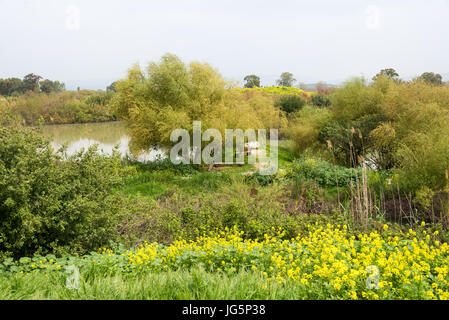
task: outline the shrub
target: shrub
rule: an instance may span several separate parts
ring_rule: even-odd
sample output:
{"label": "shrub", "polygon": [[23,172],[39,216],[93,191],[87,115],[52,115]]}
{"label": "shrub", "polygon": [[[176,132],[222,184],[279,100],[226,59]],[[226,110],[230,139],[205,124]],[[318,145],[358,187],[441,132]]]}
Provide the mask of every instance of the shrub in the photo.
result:
{"label": "shrub", "polygon": [[261,175],[259,171],[245,177],[245,182],[249,183],[254,182],[263,187],[274,183],[277,179],[278,178],[274,175]]}
{"label": "shrub", "polygon": [[314,95],[311,97],[311,101],[312,105],[319,107],[327,107],[331,105],[331,102],[329,98],[321,94],[316,94],[318,95]]}
{"label": "shrub", "polygon": [[59,154],[54,154],[48,142],[37,134],[36,129],[9,126],[0,128],[0,250],[4,255],[23,256],[35,253],[62,252],[66,251],[83,253],[95,249],[113,239],[115,234],[115,221],[118,211],[118,202],[111,190],[121,182],[119,156],[101,157],[96,151],[95,146],[64,161]]}
{"label": "shrub", "polygon": [[281,109],[283,111],[289,114],[289,113],[293,113],[298,111],[302,109],[306,103],[306,101],[299,96],[295,95],[289,95],[287,96],[283,96],[276,101],[275,105]]}
{"label": "shrub", "polygon": [[174,164],[168,157],[164,158],[158,155],[154,161],[148,161],[144,163],[133,161],[128,161],[132,164],[145,171],[162,171],[166,170],[183,175],[193,174],[197,173],[200,168],[199,165],[187,164],[179,163],[181,164]]}
{"label": "shrub", "polygon": [[290,120],[289,128],[286,131],[288,136],[293,142],[292,148],[296,155],[300,155],[309,150],[317,153],[322,151],[323,149],[322,145],[318,138],[321,130],[329,120],[331,113],[329,109],[325,108],[317,108],[310,106],[306,106],[297,113],[297,117]]}
{"label": "shrub", "polygon": [[316,158],[310,158],[302,157],[293,163],[288,174],[288,177],[298,182],[308,181],[309,182],[314,182],[321,187],[350,187],[351,183],[356,184],[356,179],[360,178],[361,172],[359,169],[349,168],[330,164],[329,162]]}

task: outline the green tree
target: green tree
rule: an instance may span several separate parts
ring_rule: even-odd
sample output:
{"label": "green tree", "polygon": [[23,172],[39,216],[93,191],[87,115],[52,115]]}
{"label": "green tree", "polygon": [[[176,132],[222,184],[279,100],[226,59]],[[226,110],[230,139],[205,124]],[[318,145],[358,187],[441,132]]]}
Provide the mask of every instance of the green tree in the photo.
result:
{"label": "green tree", "polygon": [[40,91],[48,94],[52,92],[57,92],[64,91],[65,89],[65,84],[58,81],[52,81],[48,79],[47,79],[40,81]]}
{"label": "green tree", "polygon": [[39,82],[42,78],[41,76],[30,73],[25,76],[22,83],[22,92],[30,91],[34,91],[39,89]]}
{"label": "green tree", "polygon": [[375,81],[381,76],[384,76],[391,79],[397,79],[399,76],[395,69],[391,68],[381,70],[377,75],[373,77],[374,82]]}
{"label": "green tree", "polygon": [[22,85],[22,80],[18,78],[10,78],[6,79],[0,79],[0,95],[6,96],[10,96],[11,95],[15,92],[20,92],[23,84]]}
{"label": "green tree", "polygon": [[137,64],[128,71],[128,77],[117,82],[116,86],[117,92],[112,101],[120,116],[128,122],[131,139],[130,148],[135,152],[157,145],[171,145],[170,136],[173,129],[180,128],[191,130],[193,121],[201,120],[206,128],[208,120],[219,118],[219,105],[223,103],[223,98],[226,91],[225,82],[220,74],[207,63],[192,62],[188,65],[184,64],[177,56],[170,54],[165,54],[159,63],[151,62],[145,74]]}
{"label": "green tree", "polygon": [[106,91],[109,92],[116,92],[116,83],[118,82],[114,81],[116,82],[112,82],[108,87],[107,85]]}
{"label": "green tree", "polygon": [[443,84],[442,77],[440,74],[436,74],[432,72],[426,72],[422,74],[418,79],[430,84],[434,84],[439,85]]}
{"label": "green tree", "polygon": [[277,85],[279,86],[292,87],[293,85],[297,80],[293,78],[293,74],[289,72],[283,72],[280,77],[280,79],[276,80]]}
{"label": "green tree", "polygon": [[152,62],[144,72],[137,64],[129,70],[127,78],[117,82],[116,87],[117,93],[112,96],[111,105],[117,112],[119,116],[127,122],[130,136],[130,149],[135,154],[154,146],[171,146],[175,143],[169,139],[173,129],[184,129],[192,133],[194,121],[200,120],[202,131],[212,127],[219,130],[223,136],[225,129],[239,128],[245,130],[249,128],[282,128],[286,122],[284,114],[278,109],[274,107],[273,98],[262,92],[255,90],[248,92],[230,86],[216,70],[206,63],[193,62],[186,64],[173,54],[165,54],[159,62]]}
{"label": "green tree", "polygon": [[256,75],[246,75],[244,79],[245,83],[244,87],[247,88],[261,87],[260,86],[260,78]]}

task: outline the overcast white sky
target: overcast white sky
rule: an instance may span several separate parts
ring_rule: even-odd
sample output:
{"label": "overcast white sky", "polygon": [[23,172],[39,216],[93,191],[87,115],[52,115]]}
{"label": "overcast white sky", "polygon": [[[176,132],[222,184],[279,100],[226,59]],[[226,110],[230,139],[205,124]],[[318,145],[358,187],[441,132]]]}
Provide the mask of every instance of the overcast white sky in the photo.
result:
{"label": "overcast white sky", "polygon": [[283,71],[291,71],[300,82],[310,83],[321,81],[339,83],[353,76],[363,75],[370,78],[382,68],[394,67],[404,79],[429,71],[442,73],[448,81],[449,69],[449,0],[392,0],[386,1],[340,0],[278,1],[250,0],[122,0],[0,0],[0,78],[21,77],[31,72],[53,80],[65,81],[68,89],[82,88],[103,89],[113,81],[122,77],[133,63],[139,62],[144,66],[168,52],[176,54],[186,62],[194,60],[208,62],[219,70],[227,79],[241,81],[245,75],[254,73],[261,77],[263,85],[272,85]]}

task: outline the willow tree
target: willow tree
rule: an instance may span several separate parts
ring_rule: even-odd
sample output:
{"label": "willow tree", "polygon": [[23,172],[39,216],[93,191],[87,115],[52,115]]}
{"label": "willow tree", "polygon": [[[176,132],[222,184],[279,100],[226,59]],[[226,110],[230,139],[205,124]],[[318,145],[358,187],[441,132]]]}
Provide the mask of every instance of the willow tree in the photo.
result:
{"label": "willow tree", "polygon": [[241,92],[237,90],[228,90],[231,86],[216,70],[206,63],[192,62],[188,64],[183,63],[177,56],[170,54],[165,54],[158,63],[150,63],[147,69],[143,71],[137,63],[129,70],[126,78],[117,82],[115,86],[117,92],[112,102],[118,111],[119,116],[127,121],[131,138],[130,149],[135,154],[142,150],[157,146],[168,147],[173,145],[170,136],[174,129],[185,129],[192,133],[194,121],[201,121],[201,131],[210,128],[216,128],[224,135],[224,130],[238,128],[244,130],[248,128],[261,129],[281,128],[287,124],[282,111],[274,107],[274,100],[266,94],[257,91],[251,92]]}
{"label": "willow tree", "polygon": [[128,72],[127,78],[116,82],[117,95],[113,98],[113,103],[121,117],[127,121],[131,138],[130,149],[135,152],[155,146],[171,146],[170,135],[173,129],[180,128],[191,130],[193,121],[200,120],[207,126],[210,120],[219,117],[219,106],[223,101],[227,84],[219,73],[207,63],[192,62],[188,65],[184,64],[177,56],[166,53],[158,63],[152,62],[144,72],[137,63]]}

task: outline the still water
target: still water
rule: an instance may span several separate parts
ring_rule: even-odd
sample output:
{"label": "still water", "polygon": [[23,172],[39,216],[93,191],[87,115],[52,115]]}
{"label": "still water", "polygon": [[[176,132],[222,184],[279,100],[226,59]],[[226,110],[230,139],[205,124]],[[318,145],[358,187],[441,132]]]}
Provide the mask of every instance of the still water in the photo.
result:
{"label": "still water", "polygon": [[[124,122],[105,122],[103,123],[73,124],[61,125],[50,125],[42,127],[44,135],[50,138],[52,147],[57,151],[63,144],[67,144],[67,155],[70,156],[95,144],[99,144],[99,151],[104,154],[110,155],[115,146],[118,146],[118,150],[123,157],[127,156],[132,158],[129,148],[129,143],[130,139]],[[154,161],[158,155],[164,157],[165,151],[158,149],[152,149],[139,155],[135,159],[139,161]]]}

